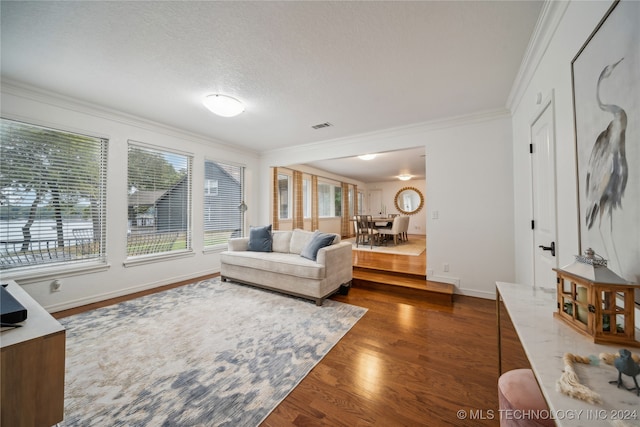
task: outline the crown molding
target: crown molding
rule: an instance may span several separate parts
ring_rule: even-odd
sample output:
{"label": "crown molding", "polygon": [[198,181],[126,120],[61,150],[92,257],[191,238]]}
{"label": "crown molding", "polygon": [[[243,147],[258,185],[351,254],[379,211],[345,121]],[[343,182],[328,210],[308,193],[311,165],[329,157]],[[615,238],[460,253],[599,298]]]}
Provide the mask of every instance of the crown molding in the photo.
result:
{"label": "crown molding", "polygon": [[515,79],[510,93],[507,99],[506,108],[512,112],[517,108],[543,57],[568,7],[570,1],[546,0],[543,7],[526,51]]}

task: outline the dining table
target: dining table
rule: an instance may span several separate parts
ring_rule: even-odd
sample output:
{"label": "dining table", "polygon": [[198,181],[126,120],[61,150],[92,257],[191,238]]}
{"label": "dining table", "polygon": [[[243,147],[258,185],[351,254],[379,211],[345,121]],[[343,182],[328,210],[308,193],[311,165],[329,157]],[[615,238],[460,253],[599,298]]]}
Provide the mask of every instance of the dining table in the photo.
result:
{"label": "dining table", "polygon": [[[370,222],[369,223],[369,228],[374,229],[391,227],[391,226],[393,222],[393,218],[385,217],[372,217]],[[356,220],[355,218],[351,218],[351,221],[354,222],[354,225],[357,225]],[[374,243],[377,247],[380,243]]]}
{"label": "dining table", "polygon": [[385,217],[372,217],[371,226],[373,228],[386,228],[391,226],[393,222],[393,218]]}

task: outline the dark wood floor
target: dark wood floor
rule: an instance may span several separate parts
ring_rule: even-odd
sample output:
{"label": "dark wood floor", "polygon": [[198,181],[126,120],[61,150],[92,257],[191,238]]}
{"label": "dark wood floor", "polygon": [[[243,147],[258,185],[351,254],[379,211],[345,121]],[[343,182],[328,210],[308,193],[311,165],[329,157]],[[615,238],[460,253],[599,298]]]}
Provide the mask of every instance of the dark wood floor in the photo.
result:
{"label": "dark wood floor", "polygon": [[[452,308],[430,303],[420,294],[400,293],[390,290],[353,287],[347,296],[333,296],[335,300],[368,308],[367,313],[261,424],[266,427],[306,426],[499,426],[497,393],[498,361],[495,301],[456,295]],[[530,366],[504,309],[502,315],[503,371]],[[354,251],[354,263],[358,265],[371,264],[404,270],[418,269],[424,273],[426,257],[406,257]],[[61,317],[96,307],[96,305],[57,313],[55,317]],[[458,411],[465,411],[466,419],[458,417]],[[474,411],[474,419],[469,419],[470,411]]]}
{"label": "dark wood floor", "polygon": [[[360,267],[376,270],[421,275],[426,275],[426,256],[423,254],[419,256],[411,256],[391,254],[383,254],[375,252],[352,250],[353,266]],[[420,241],[425,244],[425,236],[409,235],[409,240],[413,242]]]}
{"label": "dark wood floor", "polygon": [[[261,425],[274,427],[291,426],[498,426],[496,313],[494,301],[456,295],[453,307],[433,305],[415,298],[356,287],[346,296],[333,297],[337,300],[368,308],[368,312],[271,414]],[[525,355],[503,310],[503,371],[529,366]],[[460,410],[479,415],[482,410],[486,419],[460,419],[457,414]]]}
{"label": "dark wood floor", "polygon": [[[368,312],[270,415],[263,423],[262,427],[305,426],[499,426],[497,389],[498,365],[496,310],[494,301],[455,295],[453,307],[446,307],[428,302],[423,293],[397,292],[396,287],[382,288],[353,287],[347,296],[336,296],[332,299],[368,308]],[[405,256],[353,251],[354,266],[416,274],[426,274],[426,256]],[[502,325],[503,371],[530,366],[506,313],[502,309]],[[473,410],[475,419],[458,418],[458,411],[465,411],[467,418]]]}

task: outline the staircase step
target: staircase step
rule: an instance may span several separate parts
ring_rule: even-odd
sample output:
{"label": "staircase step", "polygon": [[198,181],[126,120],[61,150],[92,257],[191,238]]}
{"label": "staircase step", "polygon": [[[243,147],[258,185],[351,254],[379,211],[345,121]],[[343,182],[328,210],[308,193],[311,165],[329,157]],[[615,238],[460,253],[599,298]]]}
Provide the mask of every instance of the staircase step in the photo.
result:
{"label": "staircase step", "polygon": [[362,268],[354,268],[353,273],[353,281],[354,285],[395,292],[403,290],[413,294],[417,292],[428,297],[430,301],[447,305],[453,305],[454,285],[426,280],[424,276],[408,274],[392,273]]}

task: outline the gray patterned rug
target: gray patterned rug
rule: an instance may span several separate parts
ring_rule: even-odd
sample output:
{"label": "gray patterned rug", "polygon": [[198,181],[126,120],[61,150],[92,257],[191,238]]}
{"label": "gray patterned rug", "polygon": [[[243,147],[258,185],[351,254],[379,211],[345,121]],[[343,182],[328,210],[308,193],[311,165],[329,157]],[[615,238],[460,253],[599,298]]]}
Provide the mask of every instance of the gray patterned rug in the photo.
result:
{"label": "gray patterned rug", "polygon": [[330,300],[320,307],[311,302],[237,284],[212,279],[61,319],[61,323],[67,328],[67,340],[64,426],[256,426],[275,408],[365,313],[366,309]]}

